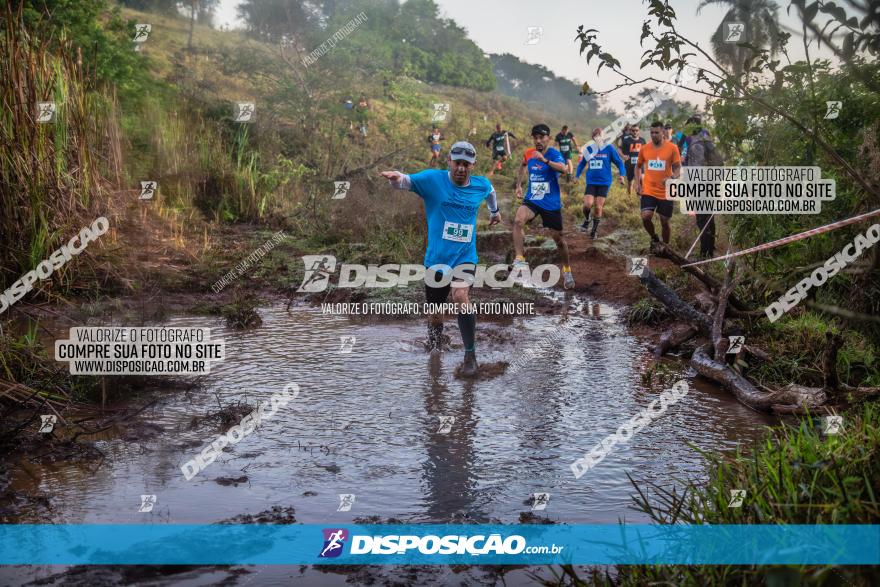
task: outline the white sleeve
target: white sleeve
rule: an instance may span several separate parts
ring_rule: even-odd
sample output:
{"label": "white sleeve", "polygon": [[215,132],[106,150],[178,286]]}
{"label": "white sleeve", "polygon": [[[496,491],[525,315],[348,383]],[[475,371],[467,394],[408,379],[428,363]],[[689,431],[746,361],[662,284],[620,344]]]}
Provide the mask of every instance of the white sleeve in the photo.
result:
{"label": "white sleeve", "polygon": [[488,195],[486,199],[488,208],[491,214],[495,214],[499,212],[497,201],[497,196],[496,192],[493,188],[489,195]]}
{"label": "white sleeve", "polygon": [[411,177],[407,174],[401,174],[400,180],[398,181],[389,180],[390,186],[396,189],[407,190],[411,190],[412,184]]}

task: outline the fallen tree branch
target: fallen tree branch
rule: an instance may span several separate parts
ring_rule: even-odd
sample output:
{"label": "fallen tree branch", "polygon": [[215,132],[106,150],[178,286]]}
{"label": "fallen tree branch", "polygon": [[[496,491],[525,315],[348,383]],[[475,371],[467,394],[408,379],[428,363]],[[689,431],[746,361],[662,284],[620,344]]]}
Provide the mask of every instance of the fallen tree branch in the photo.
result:
{"label": "fallen tree branch", "polygon": [[798,408],[813,409],[821,406],[827,402],[827,396],[823,389],[803,387],[792,384],[771,393],[764,393],[744,377],[725,364],[715,360],[709,356],[710,345],[706,344],[696,349],[690,363],[699,374],[721,384],[735,395],[738,401],[749,407],[758,411],[768,412],[775,411],[774,406],[778,406],[785,413],[793,407]]}
{"label": "fallen tree branch", "polygon": [[662,334],[659,342],[655,347],[653,352],[655,360],[659,360],[667,351],[680,345],[691,338],[699,332],[698,328],[691,324],[686,324],[682,327],[677,328],[673,327]]}
{"label": "fallen tree branch", "polygon": [[[772,412],[778,415],[789,415],[806,416],[808,415],[815,416],[817,411],[800,406],[790,405],[775,404],[771,406]],[[833,414],[834,410],[828,406],[819,406],[819,412],[827,414]]]}
{"label": "fallen tree branch", "polygon": [[830,332],[826,332],[826,347],[823,353],[822,363],[823,369],[823,382],[825,389],[830,391],[837,390],[840,384],[836,366],[838,351],[843,341],[842,336]]}
{"label": "fallen tree branch", "polygon": [[719,383],[732,392],[739,401],[750,408],[760,411],[770,411],[773,403],[779,403],[772,394],[766,394],[760,391],[746,379],[723,363],[716,361],[709,356],[710,344],[705,344],[696,349],[691,360],[691,364],[700,375]]}
{"label": "fallen tree branch", "polygon": [[858,313],[836,306],[821,304],[812,301],[807,301],[805,305],[811,308],[830,314],[836,315],[846,319],[857,321],[880,322],[880,316]]}
{"label": "fallen tree branch", "polygon": [[[661,242],[654,242],[651,246],[651,252],[655,255],[669,260],[678,266],[683,270],[696,278],[706,286],[714,295],[721,291],[722,284],[716,279],[707,273],[699,266],[682,266],[691,262],[669,246]],[[730,299],[730,305],[740,311],[751,312],[750,308],[735,296],[731,294]]]}
{"label": "fallen tree branch", "polygon": [[773,358],[767,352],[757,347],[743,344],[743,349],[749,354],[762,360],[766,362],[770,362]]}
{"label": "fallen tree branch", "polygon": [[404,149],[402,148],[395,151],[383,155],[367,164],[352,170],[343,173],[339,176],[339,180],[345,180],[350,178],[385,161],[402,152]]}
{"label": "fallen tree branch", "polygon": [[639,278],[641,283],[645,286],[652,295],[667,307],[673,315],[683,321],[697,325],[699,329],[707,335],[711,333],[712,323],[709,317],[685,302],[671,289],[646,267]]}
{"label": "fallen tree branch", "polygon": [[731,262],[727,267],[724,284],[720,289],[718,295],[718,303],[712,326],[711,337],[713,344],[716,360],[722,362],[730,342],[723,337],[723,330],[725,314],[729,297],[735,285],[732,278],[734,263]]}
{"label": "fallen tree branch", "polygon": [[746,311],[737,309],[731,305],[727,309],[729,317],[738,318],[760,318],[765,316],[765,311],[761,309],[762,310],[752,310]]}

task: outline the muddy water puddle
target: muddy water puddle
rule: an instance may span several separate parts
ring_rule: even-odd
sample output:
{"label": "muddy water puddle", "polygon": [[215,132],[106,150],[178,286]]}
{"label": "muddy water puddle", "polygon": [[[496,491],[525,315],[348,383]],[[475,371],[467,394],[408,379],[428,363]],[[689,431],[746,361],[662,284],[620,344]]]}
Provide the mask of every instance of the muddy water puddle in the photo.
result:
{"label": "muddy water puddle", "polygon": [[[142,416],[160,432],[134,442],[112,437],[95,442],[107,458],[101,465],[59,462],[15,471],[13,488],[22,491],[39,490],[52,497],[52,521],[59,523],[213,523],[244,514],[257,514],[274,506],[293,507],[297,523],[338,524],[370,519],[420,523],[492,522],[518,524],[532,493],[550,493],[547,508],[535,513],[560,523],[649,522],[630,507],[633,490],[626,473],[639,482],[671,483],[673,479],[702,478],[705,462],[689,443],[707,451],[726,452],[761,435],[762,427],[773,423],[735,402],[724,391],[690,380],[690,393],[578,480],[569,465],[649,404],[663,389],[645,387],[641,375],[649,356],[645,343],[629,334],[614,308],[577,300],[568,314],[517,318],[507,325],[478,323],[478,357],[484,363],[508,362],[508,370],[488,380],[462,381],[453,375],[462,353],[455,348],[436,357],[424,352],[425,324],[421,321],[356,323],[343,316],[323,315],[318,307],[262,308],[263,327],[243,333],[226,329],[221,322],[191,316],[172,318],[165,326],[212,326],[212,338],[225,338],[227,359],[213,366],[200,389],[167,395]],[[294,382],[300,394],[188,482],[179,468],[228,427],[205,423],[192,427],[193,419],[238,402],[257,405]],[[275,567],[240,575],[218,571],[234,584],[282,584],[306,571],[310,584],[344,584],[346,576],[292,567]],[[216,584],[213,573],[195,572],[191,578],[180,575],[154,584]],[[441,571],[427,583],[460,582],[464,578]],[[140,512],[143,494],[157,496],[151,512]],[[454,319],[445,327],[454,345],[460,341]],[[525,573],[517,572],[506,578],[508,585],[516,576],[528,583]],[[16,522],[42,521],[24,514]],[[475,569],[473,580],[488,581]]]}

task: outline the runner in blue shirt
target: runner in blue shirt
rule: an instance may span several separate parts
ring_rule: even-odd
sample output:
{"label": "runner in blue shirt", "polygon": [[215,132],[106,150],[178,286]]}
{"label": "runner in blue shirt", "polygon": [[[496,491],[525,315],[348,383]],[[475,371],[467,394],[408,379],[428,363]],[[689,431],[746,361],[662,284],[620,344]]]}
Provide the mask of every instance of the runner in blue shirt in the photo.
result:
{"label": "runner in blue shirt", "polygon": [[[533,126],[531,134],[536,147],[526,150],[516,180],[516,195],[524,199],[516,214],[513,229],[513,238],[516,257],[513,264],[513,272],[521,272],[528,268],[524,253],[524,226],[537,216],[541,217],[543,227],[549,230],[561,254],[564,288],[570,289],[576,286],[571,272],[568,247],[562,236],[562,204],[558,180],[559,174],[568,171],[567,163],[560,152],[550,146],[550,129],[545,123]],[[526,171],[528,171],[528,188],[524,196],[522,184]]]}
{"label": "runner in blue shirt", "polygon": [[579,178],[584,168],[588,167],[586,175],[586,184],[583,209],[585,216],[585,220],[581,227],[583,231],[588,231],[591,215],[591,210],[595,201],[596,212],[592,219],[591,240],[596,238],[598,226],[603,215],[604,204],[609,192],[612,182],[612,164],[617,166],[619,174],[619,182],[623,185],[626,172],[623,160],[613,144],[608,143],[601,128],[595,128],[592,134],[594,145],[587,145],[584,149],[583,156],[577,168],[576,178]]}
{"label": "runner in blue shirt", "polygon": [[[428,231],[428,245],[424,260],[426,268],[426,301],[432,304],[444,304],[452,291],[453,304],[469,305],[469,289],[472,285],[477,256],[475,232],[478,211],[485,199],[490,212],[490,226],[502,221],[495,191],[488,178],[471,175],[476,159],[476,150],[469,142],[459,141],[452,146],[448,155],[449,170],[426,170],[410,175],[395,171],[385,171],[380,174],[390,180],[392,187],[412,191],[424,200]],[[476,376],[475,334],[476,314],[459,312],[457,317],[465,352],[460,374],[466,376]],[[443,320],[441,314],[432,314],[429,319],[428,342],[432,350],[440,351],[442,347]],[[468,281],[459,278],[458,274],[467,274],[472,278]],[[454,272],[456,277],[449,279]]]}

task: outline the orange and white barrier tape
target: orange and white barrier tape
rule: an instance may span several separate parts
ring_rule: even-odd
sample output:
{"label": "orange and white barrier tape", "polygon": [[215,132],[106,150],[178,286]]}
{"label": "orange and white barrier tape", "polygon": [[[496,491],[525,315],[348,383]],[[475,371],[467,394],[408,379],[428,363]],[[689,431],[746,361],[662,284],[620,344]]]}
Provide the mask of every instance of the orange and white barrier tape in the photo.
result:
{"label": "orange and white barrier tape", "polygon": [[808,238],[815,235],[829,232],[841,227],[857,223],[872,217],[880,215],[880,208],[876,210],[843,220],[809,230],[750,248],[710,259],[689,263],[681,266],[683,267],[692,266],[733,258],[760,251],[770,249]]}

